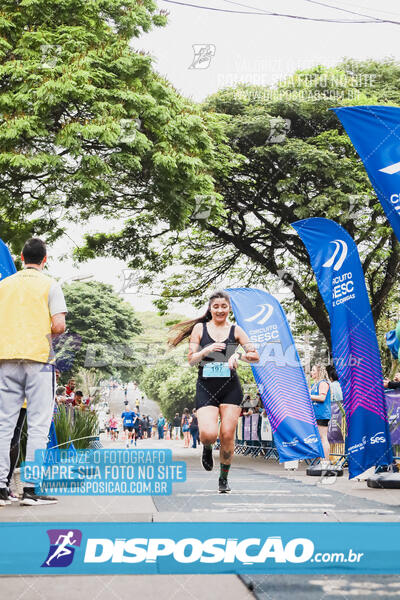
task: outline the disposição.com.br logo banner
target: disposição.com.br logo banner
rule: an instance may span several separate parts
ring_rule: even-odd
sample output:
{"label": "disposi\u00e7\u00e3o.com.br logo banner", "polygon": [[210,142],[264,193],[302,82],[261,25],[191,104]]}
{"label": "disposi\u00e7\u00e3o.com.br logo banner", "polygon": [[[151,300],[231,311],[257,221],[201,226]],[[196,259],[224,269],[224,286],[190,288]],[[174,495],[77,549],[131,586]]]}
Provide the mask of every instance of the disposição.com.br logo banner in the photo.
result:
{"label": "disposi\u00e7\u00e3o.com.br logo banner", "polygon": [[400,524],[396,523],[148,523],[109,523],[105,522],[75,523],[37,523],[1,523],[2,539],[8,541],[0,548],[0,574],[124,574],[237,573],[399,573]]}

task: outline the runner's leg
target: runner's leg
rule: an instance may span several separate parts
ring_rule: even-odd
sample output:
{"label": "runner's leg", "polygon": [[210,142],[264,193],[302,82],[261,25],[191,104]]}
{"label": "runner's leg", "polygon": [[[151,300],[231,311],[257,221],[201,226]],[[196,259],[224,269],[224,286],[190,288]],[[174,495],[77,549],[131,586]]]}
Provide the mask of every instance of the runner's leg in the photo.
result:
{"label": "runner's leg", "polygon": [[200,435],[200,440],[203,445],[203,449],[201,461],[204,469],[210,472],[213,468],[213,462],[212,447],[218,436],[218,421],[219,409],[214,406],[204,406],[197,409],[197,413]]}
{"label": "runner's leg", "polygon": [[219,409],[214,406],[202,406],[197,411],[197,415],[199,427],[200,440],[203,445],[210,445],[214,444],[218,436],[218,419]]}
{"label": "runner's leg", "polygon": [[219,491],[222,493],[230,492],[230,488],[228,484],[228,476],[234,452],[235,432],[240,414],[241,410],[240,406],[229,404],[220,404],[220,411],[221,420],[220,433],[220,464]]}
{"label": "runner's leg", "polygon": [[224,464],[231,464],[233,455],[235,439],[235,433],[238,421],[241,411],[241,407],[233,404],[221,404],[220,407],[221,424],[220,431],[220,462]]}

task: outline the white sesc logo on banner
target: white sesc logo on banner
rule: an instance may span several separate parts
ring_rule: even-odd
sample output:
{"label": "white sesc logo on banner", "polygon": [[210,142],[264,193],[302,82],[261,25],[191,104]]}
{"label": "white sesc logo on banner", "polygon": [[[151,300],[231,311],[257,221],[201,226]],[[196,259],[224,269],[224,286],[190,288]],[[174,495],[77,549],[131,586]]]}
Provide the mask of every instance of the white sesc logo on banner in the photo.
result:
{"label": "white sesc logo on banner", "polygon": [[268,321],[271,316],[273,312],[273,307],[271,304],[265,303],[266,304],[262,304],[256,305],[262,308],[261,309],[258,313],[244,320],[247,322],[253,322],[260,318],[260,320],[256,322],[259,325],[263,325]]}
{"label": "white sesc logo on banner", "polygon": [[397,173],[400,172],[400,162],[398,162],[387,166],[381,169],[378,170],[386,174],[392,175]]}
{"label": "white sesc logo on banner", "polygon": [[348,247],[345,241],[338,239],[340,240],[335,240],[329,243],[335,244],[335,249],[333,254],[322,266],[326,268],[330,267],[334,264],[333,268],[336,272],[341,268],[347,256],[348,251]]}
{"label": "white sesc logo on banner", "polygon": [[318,441],[317,437],[315,434],[311,434],[305,438],[303,439],[304,443],[310,444],[317,443]]}
{"label": "white sesc logo on banner", "polygon": [[379,432],[370,437],[370,442],[371,444],[384,443],[386,442],[386,438],[385,437],[384,432]]}

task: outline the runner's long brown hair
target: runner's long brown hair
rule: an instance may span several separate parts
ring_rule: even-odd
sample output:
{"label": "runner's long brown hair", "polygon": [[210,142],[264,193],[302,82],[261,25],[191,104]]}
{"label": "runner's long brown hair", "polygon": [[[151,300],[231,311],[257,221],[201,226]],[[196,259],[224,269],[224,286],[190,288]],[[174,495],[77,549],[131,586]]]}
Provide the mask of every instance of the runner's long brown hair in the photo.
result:
{"label": "runner's long brown hair", "polygon": [[[209,321],[212,319],[211,312],[211,305],[213,301],[218,298],[224,298],[230,306],[230,300],[229,296],[226,292],[218,290],[212,294],[209,300],[207,311],[200,317],[175,324],[170,329],[170,336],[168,342],[169,345],[175,347],[185,339],[190,336],[194,327],[198,323],[204,323]],[[178,332],[174,335],[175,330]]]}

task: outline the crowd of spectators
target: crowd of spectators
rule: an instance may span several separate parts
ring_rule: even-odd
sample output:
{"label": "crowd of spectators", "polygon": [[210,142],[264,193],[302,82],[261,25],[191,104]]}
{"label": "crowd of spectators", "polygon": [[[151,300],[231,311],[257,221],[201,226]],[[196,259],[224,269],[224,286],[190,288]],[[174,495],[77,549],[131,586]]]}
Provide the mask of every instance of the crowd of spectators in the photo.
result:
{"label": "crowd of spectators", "polygon": [[85,396],[81,390],[76,390],[76,384],[74,379],[70,379],[66,386],[58,386],[56,389],[56,404],[59,405],[73,406],[80,410],[93,410],[92,398],[89,396]]}
{"label": "crowd of spectators", "polygon": [[241,416],[250,416],[254,414],[259,414],[262,416],[266,416],[266,412],[262,402],[260,393],[258,391],[253,397],[249,394],[245,394],[241,406]]}

